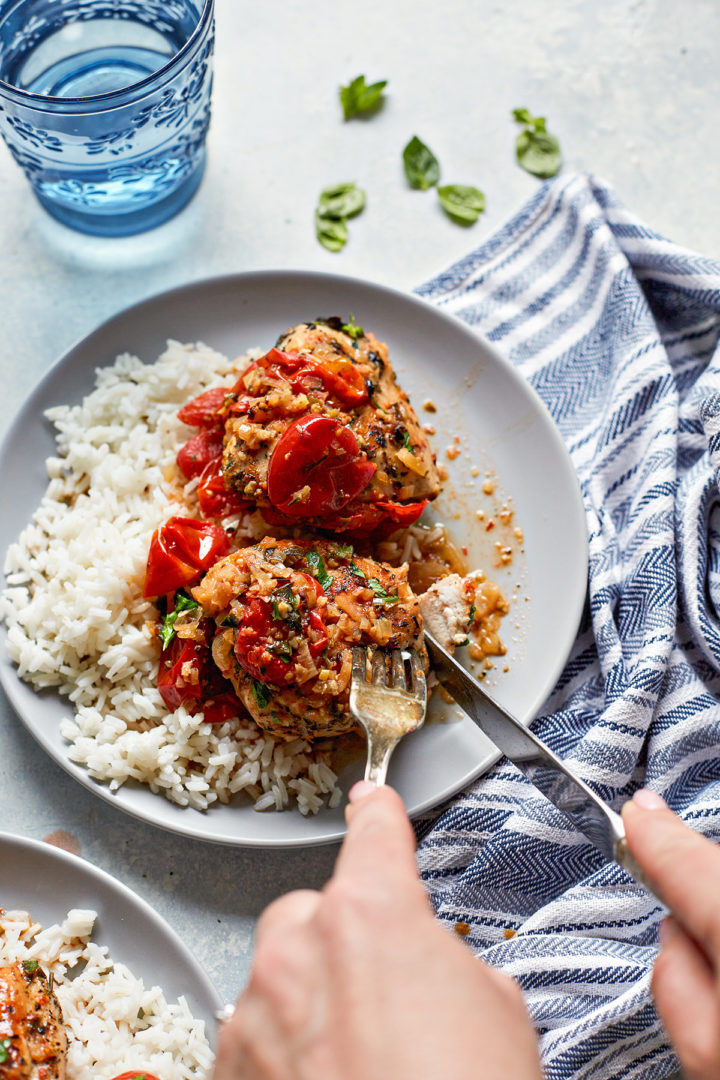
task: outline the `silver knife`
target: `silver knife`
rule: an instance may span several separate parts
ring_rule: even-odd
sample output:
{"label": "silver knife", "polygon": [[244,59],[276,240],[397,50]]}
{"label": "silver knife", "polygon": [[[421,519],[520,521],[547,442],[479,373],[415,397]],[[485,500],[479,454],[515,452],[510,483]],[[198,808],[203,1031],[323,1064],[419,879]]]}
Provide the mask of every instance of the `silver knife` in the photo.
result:
{"label": "silver knife", "polygon": [[614,860],[657,897],[657,890],[648,881],[628,848],[622,818],[609,806],[545,744],[508,711],[496,702],[470,674],[425,629],[424,636],[432,666],[438,678],[464,712],[521,771],[534,786],[556,807],[610,860]]}

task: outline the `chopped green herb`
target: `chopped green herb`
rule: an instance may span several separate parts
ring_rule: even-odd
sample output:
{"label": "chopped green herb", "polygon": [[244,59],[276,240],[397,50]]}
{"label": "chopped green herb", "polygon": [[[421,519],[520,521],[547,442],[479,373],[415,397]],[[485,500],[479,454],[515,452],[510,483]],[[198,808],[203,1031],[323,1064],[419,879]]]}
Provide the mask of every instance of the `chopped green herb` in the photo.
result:
{"label": "chopped green herb", "polygon": [[342,330],[354,340],[356,340],[364,335],[364,329],[355,322],[355,317],[351,313],[349,322],[342,325]]}
{"label": "chopped green herb", "polygon": [[1,1040],[0,1041],[0,1064],[6,1063],[9,1059],[9,1051],[11,1047],[11,1038],[6,1038]]}
{"label": "chopped green herb", "polygon": [[285,663],[289,664],[292,660],[294,654],[294,650],[288,641],[272,641],[267,646],[267,651]]}
{"label": "chopped green herb", "polygon": [[306,563],[313,573],[324,590],[328,588],[332,583],[333,579],[332,575],[328,574],[322,557],[315,548],[305,554]]}
{"label": "chopped green herb", "polygon": [[513,109],[513,116],[516,121],[524,126],[516,141],[516,155],[518,162],[524,170],[542,179],[547,179],[556,175],[562,166],[562,155],[557,138],[546,131],[546,119],[542,117],[533,117],[526,108]]}
{"label": "chopped green herb", "polygon": [[163,650],[167,649],[175,635],[175,623],[180,612],[197,609],[199,606],[195,600],[182,590],[178,590],[175,594],[175,607],[173,611],[165,615],[161,621],[160,634]]}
{"label": "chopped green herb", "polygon": [[382,80],[367,86],[364,75],[359,75],[347,85],[339,87],[339,96],[343,111],[345,121],[356,115],[371,112],[379,106],[383,98],[383,92],[388,80]]}
{"label": "chopped green herb", "polygon": [[358,214],[364,209],[366,201],[365,192],[356,186],[355,182],[341,182],[323,189],[318,200],[317,213],[322,218],[343,221]]}
{"label": "chopped green herb", "polygon": [[475,603],[472,603],[469,614],[468,625],[471,626],[474,624],[474,620],[476,612],[476,607]]}
{"label": "chopped green herb", "polygon": [[269,703],[271,698],[271,694],[269,689],[266,685],[255,679],[252,679],[252,685],[253,691],[258,707],[262,709],[266,708]]}
{"label": "chopped green herb", "polygon": [[415,455],[415,449],[410,441],[409,433],[406,429],[403,436],[403,447],[409,450],[411,454]]}
{"label": "chopped green herb", "polygon": [[353,543],[337,543],[334,548],[333,554],[334,554],[336,558],[343,559],[350,559],[354,551]]}
{"label": "chopped green herb", "polygon": [[470,640],[466,637],[463,641],[459,642],[456,647],[462,647],[466,646],[470,644]]}
{"label": "chopped green herb", "polygon": [[29,973],[36,971],[38,967],[38,960],[27,960],[23,962],[24,970]]}
{"label": "chopped green herb", "polygon": [[400,597],[389,594],[382,585],[377,578],[367,578],[367,586],[372,589],[377,599],[386,604],[396,603],[401,601]]}
{"label": "chopped green herb", "polygon": [[440,168],[438,160],[432,152],[417,136],[413,136],[403,150],[403,161],[405,173],[410,186],[416,189],[425,190],[437,184],[440,176]]}
{"label": "chopped green herb", "polygon": [[485,197],[482,191],[475,187],[466,185],[447,185],[438,188],[438,196],[441,204],[448,216],[458,223],[465,225],[470,225],[476,222],[480,213],[485,209]]}
{"label": "chopped green herb", "polygon": [[353,574],[361,578],[365,579],[367,576],[363,570],[357,566],[355,562],[351,561],[350,565],[350,569]]}
{"label": "chopped green herb", "polygon": [[[288,584],[274,591],[271,596],[271,600],[273,609],[273,621],[283,621],[289,618],[293,611],[297,610],[299,601],[297,597],[293,592],[291,586]],[[291,610],[281,614],[279,607],[281,603],[289,607]]]}

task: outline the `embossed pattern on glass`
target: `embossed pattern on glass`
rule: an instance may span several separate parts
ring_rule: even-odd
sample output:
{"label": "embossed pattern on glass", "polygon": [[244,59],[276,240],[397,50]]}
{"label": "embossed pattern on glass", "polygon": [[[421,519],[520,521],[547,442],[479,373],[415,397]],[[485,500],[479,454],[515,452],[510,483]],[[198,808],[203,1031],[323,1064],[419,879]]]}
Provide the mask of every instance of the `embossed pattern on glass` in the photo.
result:
{"label": "embossed pattern on glass", "polygon": [[185,205],[198,186],[205,166],[205,141],[210,119],[213,42],[213,0],[21,0],[14,4],[0,2],[0,130],[13,157],[24,170],[40,203],[56,218],[81,231],[103,235],[122,235],[141,231],[165,221]]}

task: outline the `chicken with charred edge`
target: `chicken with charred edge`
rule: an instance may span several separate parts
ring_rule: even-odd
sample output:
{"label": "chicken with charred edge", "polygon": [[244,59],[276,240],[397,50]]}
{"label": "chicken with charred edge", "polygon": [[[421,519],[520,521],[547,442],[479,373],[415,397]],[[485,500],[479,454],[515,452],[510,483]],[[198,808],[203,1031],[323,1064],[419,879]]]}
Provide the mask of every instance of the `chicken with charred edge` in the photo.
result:
{"label": "chicken with charred edge", "polygon": [[396,381],[386,345],[354,323],[332,318],[299,324],[280,337],[276,346],[244,369],[234,386],[208,391],[180,410],[179,418],[202,429],[179,451],[178,464],[186,477],[198,476],[198,499],[206,516],[221,516],[252,505],[260,509],[269,525],[305,525],[336,533],[367,535],[381,528],[386,531],[416,522],[429,501],[439,495],[440,483],[433,452],[404,391]]}
{"label": "chicken with charred edge", "polygon": [[0,968],[0,1080],[64,1080],[66,1072],[67,1040],[61,1007],[49,984],[48,978],[35,960],[26,960]]}
{"label": "chicken with charred edge", "polygon": [[422,624],[418,601],[407,583],[407,566],[393,568],[369,558],[354,555],[352,546],[327,540],[302,541],[269,539],[230,554],[216,563],[191,592],[198,605],[198,620],[211,619],[216,629],[211,648],[213,660],[259,726],[278,737],[314,739],[348,732],[356,726],[348,707],[353,645],[376,645],[388,649],[417,649],[427,670],[427,655],[422,638]]}

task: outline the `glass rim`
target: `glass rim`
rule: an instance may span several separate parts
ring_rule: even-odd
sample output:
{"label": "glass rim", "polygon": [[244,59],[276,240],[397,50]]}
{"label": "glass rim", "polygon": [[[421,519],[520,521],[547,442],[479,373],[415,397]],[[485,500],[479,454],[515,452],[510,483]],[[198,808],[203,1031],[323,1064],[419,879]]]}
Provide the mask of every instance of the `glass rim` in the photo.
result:
{"label": "glass rim", "polygon": [[69,112],[73,110],[67,106],[85,106],[81,111],[86,111],[88,105],[95,103],[104,107],[111,107],[116,104],[117,100],[129,94],[135,96],[138,90],[144,91],[149,85],[157,80],[162,81],[162,77],[191,51],[198,39],[204,31],[214,7],[214,0],[203,0],[203,5],[196,25],[191,35],[181,48],[164,64],[145,78],[124,87],[102,93],[77,97],[63,97],[45,94],[40,94],[20,88],[0,78],[0,93],[15,99],[20,103],[40,109],[52,107]]}

